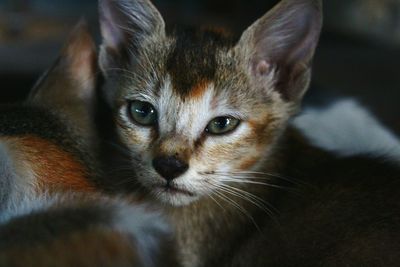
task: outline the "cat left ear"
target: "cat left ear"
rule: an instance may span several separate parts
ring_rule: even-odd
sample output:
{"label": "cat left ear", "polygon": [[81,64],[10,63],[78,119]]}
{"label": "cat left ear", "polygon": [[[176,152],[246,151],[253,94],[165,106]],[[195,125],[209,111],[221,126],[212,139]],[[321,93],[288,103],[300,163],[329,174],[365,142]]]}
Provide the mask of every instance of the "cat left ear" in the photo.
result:
{"label": "cat left ear", "polygon": [[80,131],[89,133],[92,122],[94,115],[94,106],[96,102],[96,82],[98,69],[96,47],[88,28],[86,22],[82,20],[74,29],[70,35],[68,40],[64,46],[59,57],[53,66],[41,77],[32,90],[27,100],[28,103],[48,109],[60,115]]}
{"label": "cat left ear", "polygon": [[300,101],[308,87],[311,74],[311,65],[313,57],[318,41],[322,25],[322,4],[320,0],[283,0],[269,12],[257,21],[244,32],[238,45],[241,54],[244,54],[250,75],[256,83],[265,83],[264,86],[271,86],[271,79],[274,83],[274,89],[278,91],[284,100],[296,102]]}
{"label": "cat left ear", "polygon": [[103,38],[103,42],[101,46],[99,61],[100,67],[106,76],[108,69],[119,68],[123,65],[129,63],[130,58],[138,51],[142,43],[148,38],[155,35],[163,36],[165,32],[165,24],[161,15],[154,5],[148,0],[99,0],[99,8],[101,32]]}

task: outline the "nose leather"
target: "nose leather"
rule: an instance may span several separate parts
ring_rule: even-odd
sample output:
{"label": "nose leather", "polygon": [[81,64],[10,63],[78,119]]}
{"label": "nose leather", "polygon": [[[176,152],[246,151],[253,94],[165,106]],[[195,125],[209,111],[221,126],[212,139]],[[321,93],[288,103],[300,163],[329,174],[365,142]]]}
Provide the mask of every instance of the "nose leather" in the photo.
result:
{"label": "nose leather", "polygon": [[157,157],[153,159],[152,163],[154,168],[162,177],[168,181],[173,180],[187,171],[189,166],[188,164],[177,157],[173,156],[160,156],[162,157]]}

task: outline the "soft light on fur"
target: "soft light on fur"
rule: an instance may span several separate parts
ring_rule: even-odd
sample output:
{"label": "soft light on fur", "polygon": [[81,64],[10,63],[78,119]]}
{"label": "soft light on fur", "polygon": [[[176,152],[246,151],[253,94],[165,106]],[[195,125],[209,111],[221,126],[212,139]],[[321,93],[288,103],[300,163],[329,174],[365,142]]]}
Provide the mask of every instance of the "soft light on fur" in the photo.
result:
{"label": "soft light on fur", "polygon": [[386,127],[373,116],[368,110],[353,99],[343,99],[332,104],[327,108],[319,108],[307,107],[302,114],[294,119],[293,125],[300,130],[308,138],[310,142],[317,146],[331,151],[343,156],[350,156],[364,154],[375,156],[387,157],[399,162],[400,160],[400,140]]}

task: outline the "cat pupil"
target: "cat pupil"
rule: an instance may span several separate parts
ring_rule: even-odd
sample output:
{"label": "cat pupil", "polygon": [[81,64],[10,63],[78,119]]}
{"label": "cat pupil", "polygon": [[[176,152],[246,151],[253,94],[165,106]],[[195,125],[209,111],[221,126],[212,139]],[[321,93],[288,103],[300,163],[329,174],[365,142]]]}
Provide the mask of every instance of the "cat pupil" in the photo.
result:
{"label": "cat pupil", "polygon": [[214,123],[216,127],[220,128],[221,129],[225,128],[226,127],[230,124],[230,119],[228,118],[219,118],[217,119],[216,119]]}
{"label": "cat pupil", "polygon": [[144,106],[144,108],[143,106],[140,110],[140,108],[136,108],[136,110],[135,110],[138,114],[139,115],[143,117],[144,118],[148,116],[149,114],[150,116],[151,110],[149,107]]}

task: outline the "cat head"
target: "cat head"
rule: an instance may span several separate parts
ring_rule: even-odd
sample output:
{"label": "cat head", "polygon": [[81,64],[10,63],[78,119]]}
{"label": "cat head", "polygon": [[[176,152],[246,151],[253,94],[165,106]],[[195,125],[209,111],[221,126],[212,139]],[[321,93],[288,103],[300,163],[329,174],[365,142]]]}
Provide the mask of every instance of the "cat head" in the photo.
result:
{"label": "cat head", "polygon": [[189,29],[167,33],[162,16],[149,0],[100,0],[100,18],[103,41],[100,53],[100,66],[107,80],[103,89],[106,100],[113,110],[118,134],[130,153],[131,163],[137,171],[138,182],[160,201],[174,205],[184,205],[213,193],[221,185],[255,170],[267,161],[290,116],[296,112],[309,83],[313,56],[318,40],[322,22],[321,3],[317,0],[283,0],[278,5],[248,28],[237,41],[224,33],[208,30],[195,30]]}

